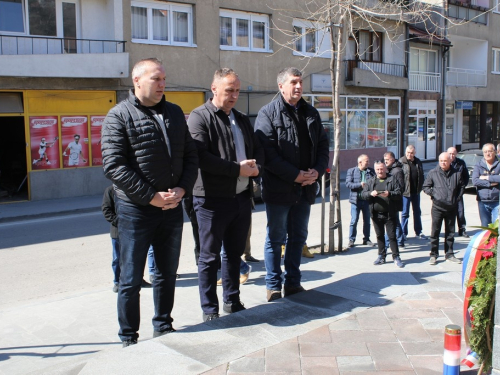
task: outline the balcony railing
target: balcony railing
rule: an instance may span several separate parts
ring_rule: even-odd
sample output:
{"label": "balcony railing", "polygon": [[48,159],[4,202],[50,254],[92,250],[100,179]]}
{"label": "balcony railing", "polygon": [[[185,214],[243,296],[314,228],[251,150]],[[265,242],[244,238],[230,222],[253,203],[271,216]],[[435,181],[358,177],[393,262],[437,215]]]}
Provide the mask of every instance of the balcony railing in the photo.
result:
{"label": "balcony railing", "polygon": [[125,52],[125,41],[103,40],[86,39],[56,38],[29,36],[0,35],[0,55],[28,55],[51,54],[64,54],[71,53],[88,54],[111,53],[121,53]]}
{"label": "balcony railing", "polygon": [[345,60],[346,76],[345,81],[352,81],[354,68],[371,71],[375,73],[385,74],[395,76],[403,77],[407,77],[406,68],[404,65],[391,64],[385,63],[375,62],[371,62],[356,60]]}
{"label": "balcony railing", "polygon": [[465,69],[448,67],[447,70],[448,71],[447,78],[447,85],[452,86],[458,86],[481,87],[487,87],[487,78],[486,71],[470,69]]}
{"label": "balcony railing", "polygon": [[410,70],[409,89],[412,91],[437,92],[441,91],[441,73],[425,72],[411,72]]}

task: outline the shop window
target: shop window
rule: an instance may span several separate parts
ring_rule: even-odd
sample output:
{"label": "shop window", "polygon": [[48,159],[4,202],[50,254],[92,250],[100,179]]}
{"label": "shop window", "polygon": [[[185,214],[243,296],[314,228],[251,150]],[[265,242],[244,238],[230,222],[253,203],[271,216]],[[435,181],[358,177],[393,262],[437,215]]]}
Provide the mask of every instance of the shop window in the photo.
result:
{"label": "shop window", "polygon": [[220,48],[227,50],[262,51],[269,51],[269,37],[268,33],[269,27],[269,16],[261,14],[244,12],[238,12],[225,10],[220,12]]}
{"label": "shop window", "polygon": [[316,56],[328,58],[331,58],[330,34],[328,28],[323,24],[310,21],[294,19],[293,23],[294,41],[294,54],[304,56]]}
{"label": "shop window", "polygon": [[132,42],[138,43],[185,46],[193,46],[193,30],[192,9],[192,5],[158,2],[141,2],[133,1],[131,10],[132,16]]}

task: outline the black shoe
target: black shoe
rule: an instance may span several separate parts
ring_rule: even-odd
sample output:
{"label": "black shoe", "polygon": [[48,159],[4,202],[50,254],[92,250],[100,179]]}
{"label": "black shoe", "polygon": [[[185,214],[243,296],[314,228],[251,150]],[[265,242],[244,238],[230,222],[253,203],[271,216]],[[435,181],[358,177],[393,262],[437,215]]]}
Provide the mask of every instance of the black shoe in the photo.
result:
{"label": "black shoe", "polygon": [[114,293],[117,293],[119,288],[119,285],[116,283],[115,283],[112,290]]}
{"label": "black shoe", "polygon": [[363,243],[363,245],[373,246],[372,247],[375,245],[369,240],[364,240]]}
{"label": "black shoe", "polygon": [[403,268],[404,266],[404,265],[399,256],[398,256],[393,259],[395,265],[399,268]]}
{"label": "black shoe", "polygon": [[349,241],[348,245],[346,246],[349,248],[354,247],[354,241]]}
{"label": "black shoe", "polygon": [[305,290],[301,285],[297,286],[289,286],[285,285],[284,288],[284,295],[285,297],[290,296],[294,294],[300,293],[305,291]]}
{"label": "black shoe", "polygon": [[124,348],[132,345],[136,345],[137,343],[137,339],[131,339],[123,341],[122,342],[122,347]]}
{"label": "black shoe", "polygon": [[257,259],[250,255],[246,256],[244,256],[244,260],[247,262],[259,262],[261,261]]}
{"label": "black shoe", "polygon": [[386,256],[384,255],[379,255],[376,260],[375,260],[373,264],[376,265],[381,265],[386,263]]}
{"label": "black shoe", "polygon": [[470,238],[471,237],[467,234],[465,229],[463,228],[464,229],[460,229],[459,232],[459,236],[466,238]]}
{"label": "black shoe", "polygon": [[152,288],[152,284],[148,283],[147,281],[143,279],[142,282],[141,287],[144,288]]}
{"label": "black shoe", "polygon": [[221,316],[217,313],[207,314],[203,313],[203,321],[205,322],[218,319]]}
{"label": "black shoe", "polygon": [[237,302],[228,303],[224,302],[223,307],[223,311],[224,311],[229,314],[238,312],[246,309],[241,301],[237,301]]}
{"label": "black shoe", "polygon": [[153,331],[153,338],[159,337],[177,331],[172,327],[170,327],[165,330],[161,331]]}

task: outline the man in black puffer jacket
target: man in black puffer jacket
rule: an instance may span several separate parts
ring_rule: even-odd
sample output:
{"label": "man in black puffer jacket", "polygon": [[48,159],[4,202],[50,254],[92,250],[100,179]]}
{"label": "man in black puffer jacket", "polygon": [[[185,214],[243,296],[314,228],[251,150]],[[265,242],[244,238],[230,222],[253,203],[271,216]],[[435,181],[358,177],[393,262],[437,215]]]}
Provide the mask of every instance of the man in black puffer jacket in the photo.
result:
{"label": "man in black puffer jacket", "polygon": [[281,246],[286,243],[284,259],[285,274],[284,283],[284,295],[287,296],[304,291],[301,282],[300,264],[303,246],[306,242],[310,210],[316,195],[315,183],[324,173],[328,166],[329,158],[328,140],[318,111],[302,98],[302,72],[295,68],[285,68],[279,72],[277,79],[280,94],[275,100],[261,108],[256,119],[255,130],[264,149],[265,155],[265,169],[263,177],[262,198],[266,204],[267,222],[267,236],[265,246],[266,285],[268,302],[281,298],[282,281],[281,277],[282,271],[280,266],[281,256]]}
{"label": "man in black puffer jacket", "polygon": [[155,306],[155,315],[153,319],[154,337],[173,332],[171,312],[173,307],[176,276],[180,253],[183,222],[183,214],[180,202],[186,192],[191,192],[197,175],[198,159],[196,146],[189,133],[183,112],[180,107],[165,101],[164,93],[166,73],[160,61],[153,58],[139,61],[134,67],[132,74],[134,89],[130,91],[129,97],[110,110],[103,124],[101,145],[104,173],[113,183],[116,194],[116,205],[118,217],[118,234],[120,241],[120,264],[121,270],[117,304],[120,329],[119,335],[124,347],[137,343],[140,320],[139,294],[148,250],[152,244],[156,264],[153,293]]}
{"label": "man in black puffer jacket", "polygon": [[431,197],[433,203],[431,212],[432,226],[430,240],[431,245],[430,260],[431,265],[437,264],[439,241],[439,237],[441,230],[443,219],[445,222],[445,259],[451,262],[460,264],[462,262],[454,256],[453,247],[454,242],[455,224],[458,202],[462,197],[464,190],[464,184],[462,178],[461,173],[451,167],[451,158],[447,152],[444,152],[439,155],[439,165],[430,171],[423,185],[423,191]]}

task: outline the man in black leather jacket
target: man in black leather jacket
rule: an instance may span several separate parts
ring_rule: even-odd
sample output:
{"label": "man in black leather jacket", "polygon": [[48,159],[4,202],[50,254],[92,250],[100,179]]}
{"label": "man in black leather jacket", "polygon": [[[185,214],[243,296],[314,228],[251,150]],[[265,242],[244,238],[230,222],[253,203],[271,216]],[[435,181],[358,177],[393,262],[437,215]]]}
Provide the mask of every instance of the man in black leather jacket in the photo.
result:
{"label": "man in black leather jacket", "polygon": [[119,335],[124,347],[137,343],[140,320],[140,309],[139,296],[148,249],[152,244],[156,266],[153,287],[155,314],[153,318],[154,337],[173,332],[171,312],[173,307],[177,268],[179,261],[183,222],[183,214],[180,202],[185,193],[191,191],[196,178],[198,163],[196,147],[189,133],[183,112],[180,107],[165,101],[164,93],[166,74],[160,61],[153,58],[139,61],[132,70],[134,89],[130,91],[129,97],[110,110],[103,124],[101,145],[104,173],[112,182],[115,188],[118,219],[118,232],[121,248],[120,261],[121,271],[117,303],[118,309]]}
{"label": "man in black leather jacket", "polygon": [[463,195],[464,189],[461,173],[451,167],[451,160],[450,155],[446,152],[439,154],[439,165],[430,171],[423,185],[423,191],[431,197],[433,203],[431,212],[432,226],[430,240],[431,245],[430,260],[430,265],[436,265],[438,256],[439,238],[443,220],[445,221],[445,259],[451,262],[460,264],[462,262],[454,256],[453,248],[456,216],[458,202]]}

